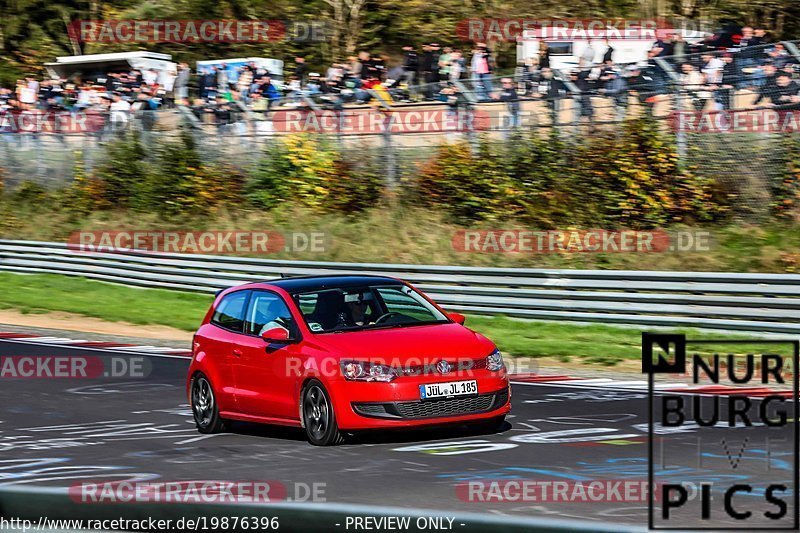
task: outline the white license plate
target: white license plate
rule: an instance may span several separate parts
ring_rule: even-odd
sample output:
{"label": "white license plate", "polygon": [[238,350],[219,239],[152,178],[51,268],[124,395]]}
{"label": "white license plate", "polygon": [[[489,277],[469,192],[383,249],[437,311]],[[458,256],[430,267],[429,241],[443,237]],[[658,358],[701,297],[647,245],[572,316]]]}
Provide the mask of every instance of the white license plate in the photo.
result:
{"label": "white license plate", "polygon": [[477,380],[467,380],[465,381],[445,382],[432,384],[420,385],[420,395],[421,399],[428,399],[449,397],[458,396],[474,395],[478,393]]}

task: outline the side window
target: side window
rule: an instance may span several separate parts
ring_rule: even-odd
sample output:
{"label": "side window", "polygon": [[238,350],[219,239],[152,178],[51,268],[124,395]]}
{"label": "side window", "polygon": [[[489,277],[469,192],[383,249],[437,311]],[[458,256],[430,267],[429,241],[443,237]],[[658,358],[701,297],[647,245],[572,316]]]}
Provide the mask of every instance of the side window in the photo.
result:
{"label": "side window", "polygon": [[226,296],[220,303],[212,316],[211,322],[224,328],[240,332],[243,330],[245,313],[245,307],[250,291],[239,291]]}
{"label": "side window", "polygon": [[245,332],[254,335],[260,335],[266,330],[278,327],[288,330],[290,338],[296,337],[298,333],[288,307],[282,298],[278,295],[270,292],[254,291],[248,307],[246,322]]}

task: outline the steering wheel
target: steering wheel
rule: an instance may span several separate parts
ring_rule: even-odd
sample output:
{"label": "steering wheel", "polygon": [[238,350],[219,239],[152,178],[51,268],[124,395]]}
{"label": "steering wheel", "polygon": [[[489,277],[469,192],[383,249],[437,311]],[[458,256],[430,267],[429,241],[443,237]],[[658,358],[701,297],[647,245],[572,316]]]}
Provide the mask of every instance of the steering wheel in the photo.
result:
{"label": "steering wheel", "polygon": [[393,316],[401,314],[397,312],[388,312],[378,317],[374,322],[375,324],[379,324],[384,322]]}

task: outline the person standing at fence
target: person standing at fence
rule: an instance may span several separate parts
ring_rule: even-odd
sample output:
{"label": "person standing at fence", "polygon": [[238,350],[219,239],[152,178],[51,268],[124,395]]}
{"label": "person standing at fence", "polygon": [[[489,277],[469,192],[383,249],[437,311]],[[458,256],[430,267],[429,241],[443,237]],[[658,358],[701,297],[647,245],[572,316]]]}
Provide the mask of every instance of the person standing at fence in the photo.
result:
{"label": "person standing at fence", "polygon": [[191,70],[188,64],[184,63],[180,63],[178,66],[177,75],[174,84],[174,92],[176,101],[186,102],[188,99],[188,86],[191,74]]}
{"label": "person standing at fence", "polygon": [[378,77],[379,75],[378,69],[376,65],[376,61],[369,52],[361,51],[358,56],[358,62],[360,66],[359,71],[359,76],[362,81],[362,83],[368,79]]}
{"label": "person standing at fence", "polygon": [[438,63],[439,69],[439,81],[448,81],[450,78],[450,73],[452,57],[452,49],[449,47],[444,47],[443,51],[439,57]]}
{"label": "person standing at fence", "polygon": [[402,67],[404,74],[404,81],[410,86],[417,84],[417,79],[419,68],[419,56],[413,46],[408,45],[403,47],[404,55],[404,59]]}
{"label": "person standing at fence", "polygon": [[757,96],[752,106],[758,106],[763,101],[771,101],[772,97],[777,91],[777,77],[778,71],[776,67],[770,59],[765,63],[764,67],[765,81],[759,89]]}
{"label": "person standing at fence", "polygon": [[538,61],[539,69],[550,68],[550,52],[548,44],[545,40],[541,40],[539,44]]}
{"label": "person standing at fence", "polygon": [[546,67],[541,69],[541,77],[539,81],[536,96],[545,100],[549,110],[552,125],[557,125],[559,122],[559,114],[561,106],[561,100],[567,92],[564,83],[560,80],[555,78],[552,69]]}
{"label": "person standing at fence", "polygon": [[217,72],[218,68],[213,66],[211,70],[206,72],[203,82],[203,93],[202,97],[209,102],[215,101],[218,91],[218,81],[217,83],[218,76]]}
{"label": "person standing at fence", "polygon": [[715,100],[722,110],[730,110],[733,106],[733,97],[734,91],[738,78],[738,74],[733,55],[729,53],[724,53],[721,59],[722,63],[721,74],[716,86],[711,87],[715,90]]}
{"label": "person standing at fence", "polygon": [[775,91],[771,96],[770,101],[767,105],[779,110],[795,110],[800,109],[800,86],[792,80],[790,74],[781,71],[777,76]]}
{"label": "person standing at fence", "polygon": [[720,58],[711,53],[706,53],[701,56],[702,63],[700,70],[704,77],[704,81],[713,91],[713,99],[715,107],[721,108],[720,97],[718,90],[722,80],[722,75],[724,64]]}
{"label": "person standing at fence", "polygon": [[635,90],[640,104],[643,106],[647,114],[652,116],[657,98],[657,86],[649,71],[645,71],[636,64],[627,66],[626,73],[626,84],[630,90]]}
{"label": "person standing at fence", "polygon": [[227,94],[230,88],[229,81],[228,72],[226,63],[222,63],[219,68],[216,69],[216,74],[217,88],[218,94]]}
{"label": "person standing at fence", "polygon": [[493,70],[491,62],[491,55],[486,43],[478,43],[473,52],[471,64],[471,70],[478,99],[482,101],[489,100],[489,95],[492,91],[491,75]]}
{"label": "person standing at fence", "polygon": [[613,56],[615,49],[611,45],[609,39],[605,38],[605,50],[602,59],[602,64],[607,64],[613,61]]}
{"label": "person standing at fence", "polygon": [[305,61],[305,57],[297,56],[294,61],[295,61],[294,77],[299,81],[301,87],[305,86],[307,74],[308,74],[308,67]]}
{"label": "person standing at fence", "polygon": [[579,67],[590,67],[594,64],[597,53],[595,49],[591,40],[589,40],[586,46],[580,55],[579,60]]}
{"label": "person standing at fence", "polygon": [[263,98],[267,99],[267,109],[271,109],[275,105],[280,102],[281,94],[277,87],[272,82],[271,78],[268,76],[264,76],[259,80],[258,90]]}
{"label": "person standing at fence", "polygon": [[758,67],[754,56],[756,52],[752,48],[758,46],[759,41],[754,35],[753,27],[746,26],[742,28],[740,37],[738,41],[734,43],[732,49],[737,55],[737,64],[739,72],[739,89],[751,88],[754,84],[752,79],[754,72]]}
{"label": "person standing at fence", "polygon": [[423,93],[426,100],[431,100],[436,92],[434,87],[433,74],[434,54],[432,46],[429,44],[423,45],[423,53],[419,65],[420,74],[425,85]]}
{"label": "person standing at fence", "polygon": [[460,49],[456,49],[452,52],[449,82],[454,82],[462,80],[467,72],[466,61],[461,50]]}
{"label": "person standing at fence", "polygon": [[604,67],[598,80],[602,85],[597,92],[611,99],[614,103],[616,121],[622,121],[625,117],[627,111],[628,99],[628,91],[625,79],[617,68],[610,60]]}
{"label": "person standing at fence", "polygon": [[684,63],[686,59],[687,49],[687,44],[681,33],[677,32],[670,35],[669,41],[671,49],[671,61],[673,65],[680,65]]}
{"label": "person standing at fence", "polygon": [[506,103],[508,115],[503,119],[502,129],[505,131],[518,129],[521,125],[520,110],[520,100],[512,79],[510,78],[501,78],[501,91],[494,98]]}
{"label": "person standing at fence", "polygon": [[137,95],[136,99],[131,106],[131,111],[134,116],[139,119],[142,126],[142,130],[146,132],[152,131],[156,120],[155,112],[158,107],[158,103],[153,98],[149,91],[146,87],[142,87]]}
{"label": "person standing at fence", "polygon": [[580,92],[578,99],[579,105],[579,110],[581,121],[586,119],[592,128],[594,125],[594,110],[592,102],[592,96],[595,91],[594,82],[590,77],[591,71],[587,69],[572,71],[570,77],[571,81]]}
{"label": "person standing at fence", "polygon": [[684,63],[682,66],[681,85],[691,105],[695,111],[702,111],[706,104],[709,95],[705,88],[705,76],[700,72],[690,63]]}
{"label": "person standing at fence", "polygon": [[110,119],[112,131],[119,132],[125,130],[129,122],[131,110],[131,105],[129,102],[122,98],[120,94],[115,92],[111,96],[112,102],[110,106]]}

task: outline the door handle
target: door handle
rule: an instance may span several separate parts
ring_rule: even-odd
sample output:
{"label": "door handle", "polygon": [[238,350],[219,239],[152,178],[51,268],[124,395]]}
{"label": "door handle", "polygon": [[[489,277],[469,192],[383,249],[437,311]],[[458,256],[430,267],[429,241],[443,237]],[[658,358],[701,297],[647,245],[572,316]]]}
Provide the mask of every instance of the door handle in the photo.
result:
{"label": "door handle", "polygon": [[234,349],[233,351],[233,355],[239,357],[242,355],[242,351],[237,349]]}

